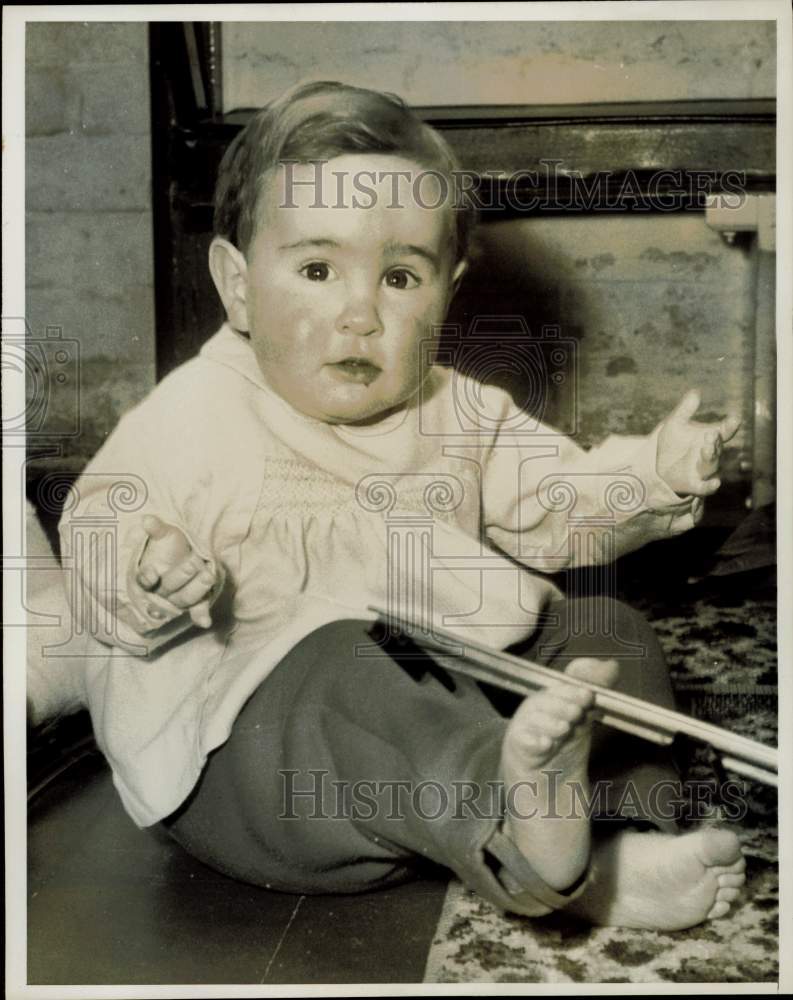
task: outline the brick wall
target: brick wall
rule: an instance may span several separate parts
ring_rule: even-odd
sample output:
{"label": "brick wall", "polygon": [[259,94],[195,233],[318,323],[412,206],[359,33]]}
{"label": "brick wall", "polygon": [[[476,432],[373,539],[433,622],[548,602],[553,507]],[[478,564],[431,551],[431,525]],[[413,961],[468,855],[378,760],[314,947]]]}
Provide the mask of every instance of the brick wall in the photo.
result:
{"label": "brick wall", "polygon": [[775,24],[769,21],[473,22],[412,22],[384,20],[368,23],[229,22],[222,25],[223,98],[226,109],[260,105],[288,87],[305,79],[331,79],[396,92],[410,103],[421,105],[466,104],[534,104],[756,97],[775,95]]}
{"label": "brick wall", "polygon": [[[78,341],[81,361],[79,376],[81,429],[79,438],[68,442],[67,453],[90,456],[123,412],[154,385],[154,319],[151,199],[151,154],[147,28],[146,23],[28,23],[26,37],[26,316],[34,337],[44,337],[48,327],[62,328],[62,337]],[[52,383],[50,422],[58,423],[58,408],[73,405]]]}
{"label": "brick wall", "polygon": [[478,312],[527,316],[534,336],[540,336],[543,325],[558,325],[570,358],[561,365],[565,378],[556,391],[556,411],[545,415],[587,447],[613,433],[648,434],[692,386],[702,392],[702,413],[711,420],[733,411],[745,421],[725,456],[727,475],[736,478],[740,461],[749,458],[751,443],[756,259],[745,246],[727,246],[718,234],[706,226],[702,214],[682,213],[674,215],[591,216],[507,221],[483,227],[479,237],[481,256],[453,307],[453,316],[464,328]]}

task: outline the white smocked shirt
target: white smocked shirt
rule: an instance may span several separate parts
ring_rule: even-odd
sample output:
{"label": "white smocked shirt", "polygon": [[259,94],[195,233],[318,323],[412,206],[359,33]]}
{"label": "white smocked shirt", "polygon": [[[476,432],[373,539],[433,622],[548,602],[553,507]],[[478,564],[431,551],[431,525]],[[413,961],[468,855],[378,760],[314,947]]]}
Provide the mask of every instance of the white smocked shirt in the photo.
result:
{"label": "white smocked shirt", "polygon": [[[248,340],[225,325],[195,357],[166,377],[139,406],[127,413],[80,478],[61,521],[62,557],[76,624],[100,641],[85,659],[85,690],[98,744],[107,757],[125,808],[139,825],[153,824],[176,809],[191,791],[210,752],[225,741],[243,704],[291,648],[314,629],[337,618],[376,618],[368,606],[380,606],[501,648],[531,636],[543,608],[560,593],[547,574],[578,565],[604,563],[649,541],[687,530],[700,516],[701,503],[677,496],[655,473],[656,432],[646,437],[612,437],[590,452],[518,409],[507,394],[445,368],[432,368],[419,393],[402,408],[367,426],[332,425],[298,413],[266,385]],[[141,521],[148,512],[179,528],[222,577],[209,631],[194,627],[186,614],[166,622],[135,610],[129,600],[146,537]]]}

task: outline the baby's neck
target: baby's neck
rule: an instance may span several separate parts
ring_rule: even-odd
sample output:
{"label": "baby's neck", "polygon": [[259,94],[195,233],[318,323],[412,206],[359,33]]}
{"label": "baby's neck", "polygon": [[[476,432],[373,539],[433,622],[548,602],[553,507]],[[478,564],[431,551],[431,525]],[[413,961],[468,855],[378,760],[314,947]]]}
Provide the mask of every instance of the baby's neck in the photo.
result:
{"label": "baby's neck", "polygon": [[333,424],[348,427],[358,427],[362,428],[376,425],[384,421],[397,412],[403,410],[407,404],[403,402],[395,406],[386,409],[368,417],[360,420],[350,421],[325,421]]}

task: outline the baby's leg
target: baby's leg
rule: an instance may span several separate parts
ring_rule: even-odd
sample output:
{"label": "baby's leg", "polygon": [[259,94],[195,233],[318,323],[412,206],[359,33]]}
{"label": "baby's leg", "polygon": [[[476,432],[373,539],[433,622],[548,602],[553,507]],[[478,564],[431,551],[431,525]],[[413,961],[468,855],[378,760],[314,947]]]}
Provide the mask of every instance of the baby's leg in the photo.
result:
{"label": "baby's leg", "polygon": [[[512,651],[532,661],[561,671],[575,659],[596,657],[616,660],[619,665],[618,675],[613,684],[615,690],[670,709],[675,709],[675,700],[666,662],[654,631],[642,615],[620,602],[601,597],[588,599],[564,600],[551,604],[547,610],[547,623],[525,644]],[[647,821],[667,832],[675,832],[681,803],[682,785],[671,751],[597,722],[593,727],[590,766],[590,778],[594,784],[593,799],[602,816],[616,816]],[[501,699],[501,708],[509,714],[515,711],[517,699],[509,706]]]}
{"label": "baby's leg", "polygon": [[[511,721],[503,743],[502,771],[508,790],[525,783],[527,793],[516,799],[521,804],[507,813],[503,830],[536,872],[552,889],[563,890],[590,867],[583,889],[566,908],[593,923],[664,930],[686,929],[707,919],[725,916],[744,882],[744,864],[736,836],[728,830],[705,828],[681,837],[673,834],[601,827],[591,839],[587,804],[588,782],[588,754],[592,728],[586,717],[586,708],[591,699],[561,684],[558,690],[548,689],[524,700]],[[614,661],[575,660],[565,672],[607,687],[614,680],[617,666]]]}
{"label": "baby's leg", "polygon": [[[674,930],[726,915],[744,880],[744,863],[736,836],[729,830],[705,828],[683,836],[594,823],[590,874],[583,891],[567,909],[595,923]],[[634,611],[610,601],[608,607],[571,608],[566,601],[551,607],[559,621],[543,630],[524,654],[528,658],[562,667],[572,655],[611,652],[619,662],[620,678],[612,683],[615,688],[668,707],[674,704],[665,664],[653,632]],[[625,787],[631,787],[629,819],[635,817],[638,802],[640,816],[669,831],[669,804],[657,788],[674,788],[672,759],[646,743],[596,724],[590,780],[610,781],[612,804],[622,800]],[[552,882],[557,878],[556,862],[544,860],[556,835],[579,865],[588,842],[584,821],[577,814],[565,836],[561,819],[547,826],[508,826],[509,834],[527,858]],[[571,780],[581,782],[581,749],[586,746],[586,726],[579,726],[555,752]],[[508,731],[509,738],[524,717],[530,723],[530,705],[546,696],[537,695],[521,704]],[[577,630],[570,627],[570,621],[610,623],[607,636],[591,627]],[[567,669],[583,671],[588,661],[577,659]],[[556,756],[541,764],[545,772],[556,765]],[[524,766],[532,773],[536,768],[536,759],[529,759]],[[563,868],[561,874],[577,874]]]}
{"label": "baby's leg", "polygon": [[[589,824],[576,819],[501,829],[505,806],[498,793],[499,778],[536,776],[539,769],[562,771],[572,796],[578,780],[585,782],[589,727],[575,727],[576,698],[560,698],[567,710],[542,693],[527,701],[512,724],[501,717],[472,680],[445,672],[414,646],[389,640],[383,648],[371,641],[368,623],[349,621],[325,626],[301,642],[264,682],[241,712],[228,741],[211,756],[198,787],[167,826],[187,850],[228,874],[274,889],[304,893],[359,892],[411,878],[429,860],[452,868],[466,884],[499,907],[532,916],[546,913],[578,896],[581,914],[593,920],[613,920],[619,909],[586,912],[591,878],[571,894],[565,891],[586,865]],[[552,746],[529,747],[522,738],[567,713],[570,726]],[[614,668],[586,661],[572,670],[606,671]],[[596,870],[613,871],[611,852],[598,861]],[[697,919],[714,909],[714,899]]]}
{"label": "baby's leg", "polygon": [[[506,810],[504,831],[541,878],[557,891],[567,888],[584,873],[590,854],[590,819],[587,806],[590,794],[589,765],[592,725],[588,715],[594,697],[584,688],[561,683],[557,687],[546,688],[527,698],[520,704],[507,729],[502,748],[501,775],[504,781]],[[577,659],[565,669],[566,674],[603,686],[610,686],[616,678],[619,667],[615,661]]]}
{"label": "baby's leg", "polygon": [[[166,824],[173,836],[197,857],[230,875],[278,890],[305,893],[365,891],[415,876],[428,861],[449,867],[470,887],[501,908],[533,916],[543,914],[569,901],[555,890],[566,889],[586,864],[588,824],[565,823],[550,839],[538,831],[541,847],[524,858],[501,830],[504,815],[503,780],[512,760],[504,736],[508,726],[472,679],[445,671],[411,642],[385,637],[382,645],[372,641],[370,623],[345,620],[322,627],[295,647],[256,691],[237,718],[229,740],[212,755],[192,796]],[[587,731],[583,731],[557,752],[556,764],[585,781]],[[552,699],[540,696],[527,711],[538,726],[561,710]],[[536,857],[539,864],[560,857],[562,865],[545,864],[542,874],[531,866]],[[523,750],[512,771],[525,779]],[[530,762],[537,770],[549,755],[544,749]],[[585,664],[588,671],[603,671],[602,664]],[[560,832],[571,835],[561,844]]]}
{"label": "baby's leg", "polygon": [[495,874],[496,859],[485,860],[485,848],[503,817],[496,787],[501,746],[507,723],[494,709],[473,680],[448,674],[411,643],[381,635],[373,642],[372,623],[352,620],[330,623],[303,639],[262,683],[238,716],[228,741],[210,756],[199,784],[183,807],[165,823],[170,832],[187,850],[228,875],[281,891],[304,893],[362,892],[414,878],[432,861],[453,869],[464,882],[501,907],[508,908],[512,899]]}

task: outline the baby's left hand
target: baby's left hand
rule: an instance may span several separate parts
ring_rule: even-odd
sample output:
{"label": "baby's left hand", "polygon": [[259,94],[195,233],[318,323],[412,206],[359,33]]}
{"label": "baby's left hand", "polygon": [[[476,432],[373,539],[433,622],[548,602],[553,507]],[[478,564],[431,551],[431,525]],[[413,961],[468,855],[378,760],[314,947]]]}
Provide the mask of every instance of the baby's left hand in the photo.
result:
{"label": "baby's left hand", "polygon": [[723,444],[734,436],[740,425],[740,418],[729,415],[717,424],[705,424],[692,419],[700,405],[700,395],[695,389],[687,393],[675,409],[662,423],[658,438],[656,465],[658,474],[676,493],[683,495],[707,496],[717,491],[721,484],[717,475]]}

